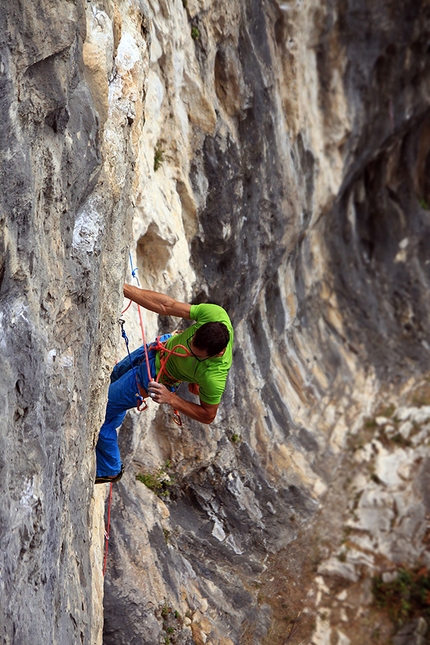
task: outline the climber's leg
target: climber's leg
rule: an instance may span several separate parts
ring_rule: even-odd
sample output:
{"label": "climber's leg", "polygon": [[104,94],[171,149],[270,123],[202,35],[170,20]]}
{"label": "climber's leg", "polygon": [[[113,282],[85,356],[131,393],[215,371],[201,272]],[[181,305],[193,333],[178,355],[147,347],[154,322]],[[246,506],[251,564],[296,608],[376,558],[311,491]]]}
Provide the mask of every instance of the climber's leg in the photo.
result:
{"label": "climber's leg", "polygon": [[109,386],[108,399],[105,420],[100,430],[99,436],[96,448],[96,477],[105,477],[116,476],[121,470],[121,462],[118,444],[117,431],[124,419],[127,410],[137,406],[139,400],[136,394],[137,389],[135,376],[131,369]]}
{"label": "climber's leg", "polygon": [[96,447],[96,478],[105,477],[113,477],[119,474],[122,465],[120,455],[118,444],[117,430],[123,422],[126,412],[123,412],[103,424],[100,430],[98,441]]}
{"label": "climber's leg", "polygon": [[122,376],[130,370],[132,370],[132,367],[137,368],[145,359],[145,354],[144,350],[143,345],[137,349],[117,363],[112,371],[110,379],[112,383],[118,380]]}

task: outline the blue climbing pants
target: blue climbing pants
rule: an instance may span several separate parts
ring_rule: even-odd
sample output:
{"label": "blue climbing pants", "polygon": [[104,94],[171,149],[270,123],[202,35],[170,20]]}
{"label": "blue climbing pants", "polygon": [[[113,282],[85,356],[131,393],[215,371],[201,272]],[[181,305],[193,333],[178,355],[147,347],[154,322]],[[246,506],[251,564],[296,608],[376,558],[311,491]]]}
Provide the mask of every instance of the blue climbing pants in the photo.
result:
{"label": "blue climbing pants", "polygon": [[[117,430],[121,425],[125,417],[127,410],[136,407],[140,402],[138,396],[137,377],[140,387],[147,392],[149,379],[145,358],[144,348],[141,346],[117,364],[114,368],[111,375],[111,382],[108,393],[108,400],[105,419],[100,431],[96,448],[96,477],[109,477],[117,475],[121,469],[121,461],[118,443]],[[147,345],[151,376],[154,381],[156,377],[156,369],[155,365],[156,351],[150,349],[151,345]],[[161,343],[169,338],[172,334],[166,334],[160,338]]]}

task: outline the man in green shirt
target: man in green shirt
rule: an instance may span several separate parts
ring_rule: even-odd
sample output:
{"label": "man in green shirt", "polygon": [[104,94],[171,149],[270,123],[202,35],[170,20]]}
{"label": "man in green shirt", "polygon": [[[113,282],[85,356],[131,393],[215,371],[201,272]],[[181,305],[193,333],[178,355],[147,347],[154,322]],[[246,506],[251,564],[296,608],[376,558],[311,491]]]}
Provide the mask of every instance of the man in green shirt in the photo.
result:
{"label": "man in green shirt", "polygon": [[[164,344],[166,351],[153,351],[152,344],[148,346],[150,380],[143,346],[117,364],[112,372],[105,421],[100,431],[96,451],[97,466],[96,483],[119,481],[123,472],[119,451],[116,431],[125,417],[126,410],[137,406],[139,401],[149,396],[158,404],[165,403],[184,415],[208,425],[215,419],[232,362],[233,330],[229,317],[223,308],[212,304],[191,305],[179,302],[163,294],[129,285],[124,285],[124,295],[141,306],[160,315],[182,317],[196,322],[181,333],[167,338]],[[187,401],[176,395],[175,390],[182,381],[188,382],[190,391],[199,396],[199,404]]]}

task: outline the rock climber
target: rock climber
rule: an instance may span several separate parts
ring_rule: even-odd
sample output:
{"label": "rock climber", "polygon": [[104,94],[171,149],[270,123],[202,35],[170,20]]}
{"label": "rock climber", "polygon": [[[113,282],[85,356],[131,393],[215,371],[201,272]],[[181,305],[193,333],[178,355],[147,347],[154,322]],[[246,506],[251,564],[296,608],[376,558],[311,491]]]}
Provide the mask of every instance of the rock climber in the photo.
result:
{"label": "rock climber", "polygon": [[[193,325],[177,335],[166,334],[159,339],[169,350],[173,350],[161,372],[160,382],[155,381],[160,370],[160,352],[153,349],[153,343],[147,346],[151,377],[150,381],[143,346],[133,352],[116,365],[112,372],[105,419],[100,431],[96,449],[96,483],[118,482],[123,473],[118,444],[117,431],[124,419],[127,410],[138,406],[140,400],[149,397],[158,404],[167,404],[178,412],[208,425],[214,421],[225,388],[227,376],[232,363],[233,329],[228,315],[222,307],[212,304],[191,305],[179,302],[161,293],[126,284],[124,288],[124,296],[147,309],[161,315],[178,317],[195,321]],[[190,392],[199,396],[199,403],[189,402],[178,396],[175,391],[183,381],[188,383]]]}

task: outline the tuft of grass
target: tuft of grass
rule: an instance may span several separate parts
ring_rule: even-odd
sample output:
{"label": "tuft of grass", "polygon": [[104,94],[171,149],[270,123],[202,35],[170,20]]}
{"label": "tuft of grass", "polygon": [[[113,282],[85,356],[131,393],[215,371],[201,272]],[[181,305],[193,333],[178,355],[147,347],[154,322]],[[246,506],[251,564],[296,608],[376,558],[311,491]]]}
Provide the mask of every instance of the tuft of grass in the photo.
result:
{"label": "tuft of grass", "polygon": [[154,492],[157,491],[159,487],[159,483],[154,475],[150,474],[140,473],[136,476],[136,479],[142,483]]}
{"label": "tuft of grass", "polygon": [[378,427],[375,419],[374,418],[372,419],[366,419],[364,425],[366,429],[373,429]]}
{"label": "tuft of grass", "polygon": [[410,447],[411,445],[411,441],[402,436],[400,433],[398,433],[391,437],[391,441],[395,444],[402,447]]}
{"label": "tuft of grass", "polygon": [[170,643],[178,643],[178,636],[183,625],[183,620],[179,612],[166,603],[158,611],[162,619],[162,625],[164,641],[165,644]]}
{"label": "tuft of grass", "polygon": [[423,198],[422,197],[419,201],[420,206],[425,210],[430,210],[430,207],[426,200]]}
{"label": "tuft of grass", "polygon": [[168,605],[164,605],[161,610],[161,615],[163,618],[167,618],[169,614],[170,614],[172,610],[171,609]]}
{"label": "tuft of grass", "polygon": [[240,441],[240,435],[235,433],[233,433],[230,438],[231,442],[236,443]]}
{"label": "tuft of grass", "polygon": [[157,142],[154,153],[154,171],[156,171],[160,168],[164,161],[164,150],[162,147],[160,142]]}
{"label": "tuft of grass", "polygon": [[415,617],[421,616],[427,620],[430,618],[430,575],[426,567],[421,567],[413,569],[408,569],[403,567],[398,570],[396,579],[391,582],[384,583],[381,576],[376,576],[372,582],[372,591],[375,605],[380,608],[387,610],[390,619],[393,624],[398,627]]}
{"label": "tuft of grass", "polygon": [[199,40],[201,35],[199,30],[197,27],[193,26],[191,30],[191,37],[195,40]]}
{"label": "tuft of grass", "polygon": [[384,417],[390,419],[392,416],[395,410],[395,408],[394,404],[390,404],[389,406],[379,408],[376,416],[379,416]]}
{"label": "tuft of grass", "polygon": [[136,475],[136,479],[157,495],[161,497],[168,497],[170,488],[175,482],[174,478],[165,471],[171,468],[171,462],[167,461],[164,466],[160,467],[156,473],[140,473]]}
{"label": "tuft of grass", "polygon": [[415,406],[420,407],[426,405],[430,405],[430,384],[426,383],[417,388],[412,397],[412,402]]}

